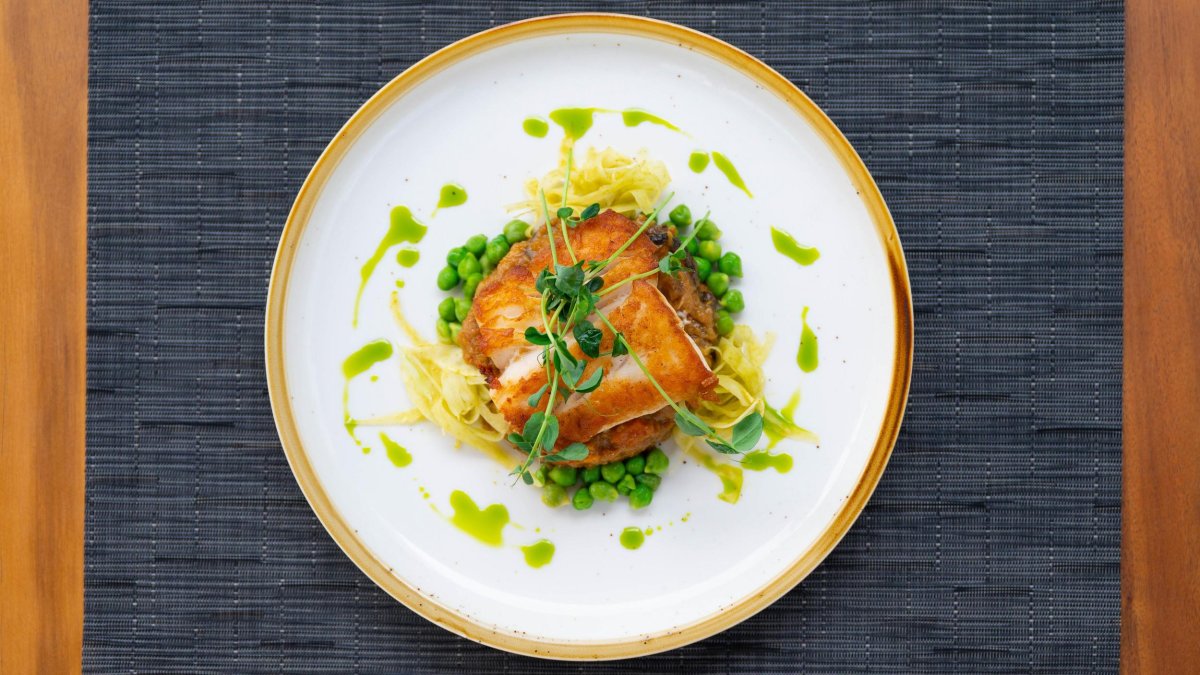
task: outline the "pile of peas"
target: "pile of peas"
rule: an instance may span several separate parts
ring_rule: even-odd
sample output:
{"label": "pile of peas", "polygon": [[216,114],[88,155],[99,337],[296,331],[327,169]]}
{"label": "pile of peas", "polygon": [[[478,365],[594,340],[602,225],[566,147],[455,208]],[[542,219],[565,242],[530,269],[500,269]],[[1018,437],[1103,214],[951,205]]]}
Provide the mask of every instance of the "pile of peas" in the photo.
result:
{"label": "pile of peas", "polygon": [[456,342],[463,321],[469,312],[476,289],[486,275],[490,273],[509,251],[512,245],[530,238],[530,224],[518,219],[505,224],[502,233],[489,240],[484,234],[478,234],[469,238],[464,245],[451,249],[446,257],[447,265],[437,275],[437,285],[441,290],[451,292],[462,286],[462,297],[447,297],[439,304],[436,328],[439,339],[443,342],[451,344]]}
{"label": "pile of peas", "polygon": [[[744,277],[740,255],[731,251],[724,253],[718,241],[722,234],[715,222],[705,217],[695,222],[695,232],[684,247],[694,259],[696,272],[699,278],[719,300],[721,309],[717,312],[715,327],[719,335],[725,336],[732,332],[734,325],[732,315],[744,311],[745,303],[742,291],[731,288],[732,279]],[[678,237],[682,240],[689,238],[684,234],[693,224],[691,210],[685,205],[678,205],[669,214],[669,220],[676,228]]]}
{"label": "pile of peas", "polygon": [[[616,461],[602,466],[580,469],[565,466],[539,467],[535,479],[543,485],[542,500],[547,506],[558,507],[570,501],[576,510],[587,510],[598,500],[612,502],[619,496],[627,496],[632,509],[640,509],[649,505],[669,465],[669,458],[659,447],[654,448],[623,461]],[[581,484],[569,498],[568,489],[576,487],[576,483]]]}

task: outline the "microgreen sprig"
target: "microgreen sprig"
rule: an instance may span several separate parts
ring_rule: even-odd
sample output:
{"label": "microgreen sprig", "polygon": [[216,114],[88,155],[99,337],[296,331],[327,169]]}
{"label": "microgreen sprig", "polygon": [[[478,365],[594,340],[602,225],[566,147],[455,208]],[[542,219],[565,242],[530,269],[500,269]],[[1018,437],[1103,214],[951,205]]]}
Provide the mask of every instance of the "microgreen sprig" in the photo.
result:
{"label": "microgreen sprig", "polygon": [[[604,288],[603,271],[657,221],[657,215],[670,203],[673,193],[649,215],[635,233],[612,254],[602,261],[580,261],[571,244],[568,229],[599,214],[600,204],[591,204],[577,216],[567,204],[572,159],[569,154],[564,179],[562,206],[555,213],[572,265],[559,264],[549,209],[544,190],[540,193],[553,267],[542,271],[534,283],[541,296],[540,309],[541,329],[531,325],[524,333],[525,341],[542,348],[540,361],[545,369],[547,382],[527,399],[531,408],[540,408],[530,416],[521,431],[509,434],[508,440],[527,453],[523,462],[514,468],[512,474],[528,484],[534,481],[529,469],[534,462],[580,461],[588,456],[588,447],[576,441],[556,452],[560,424],[553,412],[560,396],[566,401],[567,392],[588,393],[600,387],[605,374],[603,367],[595,367],[585,379],[591,359],[629,355],[675,413],[675,423],[685,434],[701,437],[716,451],[725,454],[739,454],[753,449],[763,433],[762,415],[754,411],[735,424],[730,439],[724,438],[688,408],[673,399],[652,374],[624,336],[597,307],[598,299],[622,286],[660,273],[675,275],[682,269],[686,245],[695,235],[694,231],[676,250],[662,259],[656,269],[633,275],[610,287]],[[600,352],[604,333],[589,320],[594,313],[614,337],[609,353]],[[572,337],[584,357],[576,357],[568,348],[567,337]]]}

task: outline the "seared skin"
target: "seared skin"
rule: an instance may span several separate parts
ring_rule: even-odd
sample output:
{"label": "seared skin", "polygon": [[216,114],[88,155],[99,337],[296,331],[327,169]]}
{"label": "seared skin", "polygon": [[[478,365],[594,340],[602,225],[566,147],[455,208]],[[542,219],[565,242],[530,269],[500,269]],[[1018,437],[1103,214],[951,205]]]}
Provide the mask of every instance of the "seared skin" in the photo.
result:
{"label": "seared skin", "polygon": [[[458,339],[466,359],[487,377],[494,401],[513,429],[520,429],[534,410],[527,401],[546,381],[546,372],[539,360],[541,348],[529,344],[522,333],[530,325],[541,327],[540,297],[533,285],[539,272],[551,265],[549,240],[544,231],[515,247],[479,287]],[[716,338],[711,303],[706,304],[694,273],[687,269],[677,280],[658,273],[628,284],[602,297],[599,309],[627,339],[654,377],[674,400],[685,403],[710,394],[717,381],[698,342],[710,348]],[[600,387],[587,394],[572,394],[554,410],[560,426],[558,448],[580,441],[589,446],[588,458],[570,465],[591,466],[629,457],[667,438],[673,426],[673,412],[630,355],[591,359],[584,379],[599,367],[606,371]],[[607,258],[636,232],[639,224],[609,210],[569,231],[573,248],[580,259],[595,260]],[[608,288],[633,275],[655,270],[663,246],[643,234],[602,275]],[[595,315],[591,320],[604,334],[600,352],[611,351],[613,335]],[[560,263],[571,261],[557,226],[554,231]],[[678,312],[659,289],[665,283],[668,292],[679,303]],[[583,354],[570,338],[567,347],[579,357]]]}
{"label": "seared skin", "polygon": [[[469,315],[463,322],[458,341],[463,350],[466,361],[475,366],[491,381],[523,352],[536,350],[524,338],[524,329],[533,325],[542,326],[539,308],[541,297],[535,287],[536,275],[552,266],[548,235],[543,228],[530,240],[516,244],[497,266],[479,285]],[[599,260],[607,258],[638,230],[638,223],[609,210],[569,230],[573,250],[582,260]],[[658,261],[654,245],[644,236],[637,239],[602,275],[606,286],[614,285],[629,276],[655,269]],[[561,235],[561,230],[556,224],[554,233],[555,249],[560,263],[571,264],[570,255]]]}

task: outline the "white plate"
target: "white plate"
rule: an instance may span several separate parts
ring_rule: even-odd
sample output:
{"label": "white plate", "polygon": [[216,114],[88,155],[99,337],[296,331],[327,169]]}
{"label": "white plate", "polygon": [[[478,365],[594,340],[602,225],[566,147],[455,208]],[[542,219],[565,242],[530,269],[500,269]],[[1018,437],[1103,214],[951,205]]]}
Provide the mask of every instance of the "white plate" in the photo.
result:
{"label": "white plate", "polygon": [[[829,552],[860,512],[887,461],[903,410],[911,361],[911,309],[906,271],[893,224],[874,183],[844,138],[814,104],[769,68],[713,38],[670,24],[613,15],[575,15],[527,21],[476,35],[432,55],[387,85],[350,120],[318,161],[296,202],[281,242],[268,302],[267,357],[272,401],[283,444],[299,483],[331,535],[373,580],[411,608],[451,630],[502,649],[556,658],[619,658],[668,649],[715,633],[758,611],[795,585]],[[690,137],[648,124],[627,129],[618,115],[601,115],[579,145],[645,151],[669,164],[677,202],[712,211],[727,249],[742,252],[747,277],[739,282],[749,305],[739,320],[778,337],[767,367],[769,400],[779,406],[798,388],[804,393],[795,420],[821,436],[821,446],[784,442],[779,448],[795,457],[790,473],[746,472],[742,498],[735,506],[716,499],[721,485],[714,475],[673,451],[671,470],[649,509],[632,511],[625,500],[579,512],[542,506],[536,489],[510,485],[505,468],[469,448],[458,449],[431,424],[386,429],[415,459],[405,469],[392,466],[370,429],[361,432],[372,453],[363,455],[341,425],[342,359],[368,341],[382,337],[405,344],[388,311],[388,298],[400,278],[405,313],[430,338],[440,292],[434,284],[446,251],[477,232],[495,234],[508,218],[504,206],[523,198],[522,182],[555,166],[560,129],[539,140],[521,132],[523,118],[566,106],[644,108],[689,131]],[[389,253],[366,288],[357,330],[350,323],[361,263],[375,250],[395,204],[406,204],[429,226],[416,267],[402,269]],[[454,528],[437,512],[450,513],[448,495],[457,488],[481,504],[504,503],[516,525],[505,529],[505,547],[487,547]],[[357,417],[409,407],[393,359],[352,382],[351,405]],[[687,169],[687,156],[695,148],[722,151],[736,163],[755,198],[734,189],[712,166],[701,175]],[[771,224],[820,249],[820,261],[803,268],[772,250]],[[820,368],[801,374],[795,360],[803,306],[820,340]],[[519,547],[545,537],[558,549],[550,565],[527,567]],[[431,215],[441,185],[453,181],[467,187],[467,204]],[[626,526],[656,529],[641,549],[630,552],[617,543]]]}

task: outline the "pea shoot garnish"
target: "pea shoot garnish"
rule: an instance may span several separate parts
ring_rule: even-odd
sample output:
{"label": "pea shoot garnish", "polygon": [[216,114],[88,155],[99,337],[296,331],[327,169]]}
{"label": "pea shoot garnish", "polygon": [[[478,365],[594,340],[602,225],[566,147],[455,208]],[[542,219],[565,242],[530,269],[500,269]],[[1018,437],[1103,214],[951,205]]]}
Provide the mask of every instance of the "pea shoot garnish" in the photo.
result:
{"label": "pea shoot garnish", "polygon": [[[541,348],[540,362],[546,370],[547,383],[529,398],[530,407],[539,408],[528,420],[521,431],[509,434],[507,439],[527,455],[511,473],[527,484],[535,482],[530,469],[534,462],[580,461],[588,456],[588,446],[576,441],[556,451],[560,423],[552,412],[560,396],[565,401],[571,393],[587,393],[599,388],[605,375],[603,367],[588,368],[592,359],[629,355],[675,413],[675,423],[684,434],[703,438],[714,451],[724,454],[739,454],[753,449],[763,433],[762,415],[753,411],[735,424],[730,439],[725,439],[693,412],[670,396],[649,370],[625,337],[597,306],[600,297],[628,283],[657,274],[677,275],[684,267],[687,245],[698,235],[696,230],[672,253],[662,258],[656,269],[630,276],[610,287],[604,288],[603,272],[651,226],[657,224],[658,213],[671,201],[672,194],[647,217],[637,231],[612,254],[600,261],[579,260],[570,242],[569,230],[600,214],[600,204],[593,203],[576,215],[575,209],[567,205],[571,160],[569,155],[564,180],[562,204],[552,216],[544,192],[539,193],[551,253],[552,269],[543,270],[536,279],[535,288],[541,295],[540,307],[541,327],[531,326],[524,333],[526,341]],[[555,218],[571,263],[560,263],[555,240]],[[606,353],[601,350],[604,332],[591,321],[594,316],[613,336],[612,346]],[[568,349],[567,336],[573,337],[583,356],[577,356]]]}

